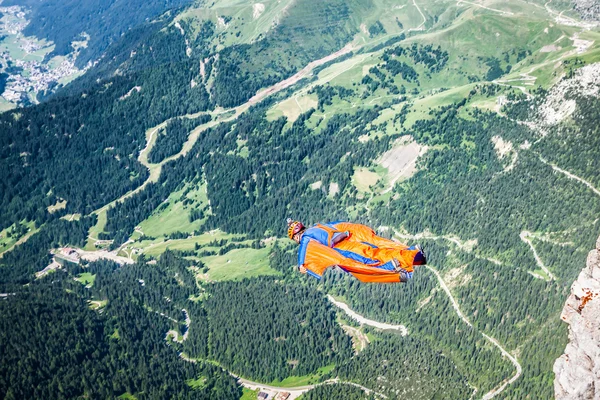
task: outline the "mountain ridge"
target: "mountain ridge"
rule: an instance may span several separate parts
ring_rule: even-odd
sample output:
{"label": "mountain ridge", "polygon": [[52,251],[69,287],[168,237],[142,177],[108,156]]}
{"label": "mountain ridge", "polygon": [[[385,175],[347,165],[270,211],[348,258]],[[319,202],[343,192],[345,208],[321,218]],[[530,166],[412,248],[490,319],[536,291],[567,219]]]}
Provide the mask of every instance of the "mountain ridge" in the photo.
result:
{"label": "mountain ridge", "polygon": [[566,302],[560,318],[569,325],[569,341],[563,355],[558,358],[554,365],[554,371],[556,375],[555,386],[555,394],[558,399],[593,398],[597,392],[598,382],[597,377],[598,366],[600,361],[599,352],[598,322],[600,313],[598,296],[600,295],[600,238],[598,238],[595,250],[590,251],[585,267],[571,287],[571,293]]}

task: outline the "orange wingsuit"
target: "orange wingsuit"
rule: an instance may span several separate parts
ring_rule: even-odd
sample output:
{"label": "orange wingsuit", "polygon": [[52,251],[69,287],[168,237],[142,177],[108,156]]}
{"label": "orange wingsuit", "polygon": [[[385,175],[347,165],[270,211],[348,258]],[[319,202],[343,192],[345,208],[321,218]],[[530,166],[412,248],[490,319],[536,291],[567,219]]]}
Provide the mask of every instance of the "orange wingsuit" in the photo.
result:
{"label": "orange wingsuit", "polygon": [[310,275],[320,279],[326,269],[336,265],[353,275],[362,282],[400,282],[400,277],[392,262],[393,258],[398,260],[398,264],[408,273],[412,276],[413,265],[420,265],[425,263],[425,258],[420,249],[408,246],[377,236],[371,228],[358,224],[343,222],[318,224],[303,231],[299,243],[298,265],[303,266]]}
{"label": "orange wingsuit", "polygon": [[338,266],[345,271],[350,273],[362,282],[396,283],[401,281],[398,272],[367,265],[346,257],[331,248],[321,244],[311,239],[306,248],[307,250],[303,265],[307,270],[310,275],[320,279],[327,268],[334,266]]}

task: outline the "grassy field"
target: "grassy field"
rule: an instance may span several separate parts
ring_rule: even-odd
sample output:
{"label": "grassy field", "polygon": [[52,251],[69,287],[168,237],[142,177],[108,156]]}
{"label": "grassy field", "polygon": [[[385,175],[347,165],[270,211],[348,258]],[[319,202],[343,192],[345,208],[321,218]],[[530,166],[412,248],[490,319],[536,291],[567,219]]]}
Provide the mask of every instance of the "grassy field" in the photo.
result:
{"label": "grassy field", "polygon": [[256,400],[259,392],[259,390],[251,390],[247,388],[243,387],[245,388],[242,388],[243,393],[241,398],[239,399],[242,400]]}
{"label": "grassy field", "polygon": [[79,213],[76,213],[72,214],[66,214],[60,218],[68,221],[76,221],[80,220],[82,215]]}
{"label": "grassy field", "polygon": [[113,332],[109,337],[109,338],[118,340],[120,339],[120,335],[118,330],[116,327]]}
{"label": "grassy field", "polygon": [[372,333],[371,332],[367,332],[366,335],[368,339],[371,343],[378,340],[378,337]]}
{"label": "grassy field", "polygon": [[291,376],[281,381],[274,381],[268,384],[272,386],[283,387],[295,387],[313,384],[319,382],[320,377],[325,374],[331,372],[335,368],[335,364],[332,364],[319,368],[316,373],[302,376]]}
{"label": "grassy field", "polygon": [[379,171],[375,172],[369,169],[365,168],[358,168],[356,169],[352,178],[352,182],[359,192],[370,193],[373,191],[371,187],[377,184],[378,181],[382,178],[385,173],[384,168],[378,167]]}
{"label": "grassy field", "polygon": [[42,61],[45,55],[54,50],[54,46],[44,40],[38,40],[33,37],[26,37],[27,41],[31,42],[40,47],[40,49],[31,53],[26,53],[21,47],[25,38],[19,35],[7,34],[0,42],[0,51],[5,51],[9,53],[12,58],[25,61]]}
{"label": "grassy field", "polygon": [[[403,129],[409,129],[416,120],[430,118],[429,110],[464,99],[477,83],[483,83],[489,67],[487,63],[490,57],[496,57],[503,71],[513,70],[501,79],[517,79],[509,85],[524,86],[530,91],[535,86],[527,85],[520,74],[530,73],[537,78],[535,85],[546,87],[560,79],[565,69],[557,59],[577,58],[589,62],[600,61],[600,51],[593,46],[582,54],[575,54],[572,37],[577,33],[581,39],[600,43],[600,33],[593,31],[582,31],[579,27],[562,25],[550,22],[555,18],[547,12],[543,4],[490,2],[481,5],[473,4],[459,4],[424,0],[418,4],[428,20],[425,30],[412,32],[400,45],[407,47],[413,43],[438,45],[449,54],[448,64],[439,72],[429,73],[422,64],[416,64],[405,56],[398,58],[414,68],[419,75],[419,84],[403,81],[399,75],[393,79],[396,86],[404,85],[412,109],[403,125],[387,124],[385,133],[391,134]],[[398,97],[381,88],[361,99],[360,83],[363,77],[373,65],[381,64],[384,49],[371,53],[357,53],[352,57],[323,69],[317,76],[317,80],[271,109],[270,117],[284,115],[283,110],[294,109],[294,97],[300,98],[316,85],[339,85],[357,90],[356,96],[344,100],[334,97],[332,105],[326,106],[324,112],[319,111],[314,114],[308,124],[341,112],[352,112],[365,105],[381,105]],[[364,44],[380,42],[400,32],[390,28],[390,21],[397,17],[405,26],[405,34],[423,18],[418,13],[411,18],[412,24],[405,24],[402,18],[417,10],[411,2],[400,2],[374,1],[377,12],[365,8],[363,17],[367,26],[379,19],[388,32],[383,38],[371,37],[364,33],[358,35]],[[393,119],[405,103],[401,103],[383,110],[380,118],[375,121],[379,124]],[[495,110],[496,96],[488,98],[474,98],[472,102],[482,109]],[[560,47],[555,51],[546,50],[554,44]],[[411,89],[418,89],[418,95],[410,94]],[[525,56],[518,56],[518,52],[524,52]],[[436,22],[432,21],[434,14]]]}
{"label": "grassy field", "polygon": [[404,128],[410,128],[417,120],[426,119],[430,119],[429,110],[442,106],[449,105],[461,100],[467,96],[469,92],[476,84],[469,84],[467,85],[455,88],[428,96],[415,100],[411,108],[411,111],[408,115],[404,124]]}
{"label": "grassy field", "polygon": [[35,222],[26,222],[24,221],[20,223],[26,227],[27,233],[21,236],[16,235],[12,236],[9,235],[14,226],[14,225],[1,231],[0,232],[0,254],[7,250],[11,248],[18,242],[21,240],[25,240],[25,238],[30,236],[39,229],[35,229]]}
{"label": "grassy field", "polygon": [[140,228],[143,233],[150,236],[157,237],[164,236],[174,232],[192,232],[200,227],[204,221],[203,219],[190,222],[189,218],[191,210],[198,208],[202,209],[208,202],[205,185],[201,185],[192,189],[187,186],[182,190],[172,193],[166,201],[166,206],[161,206],[147,219],[140,224]]}
{"label": "grassy field", "polygon": [[186,384],[192,388],[195,389],[203,389],[206,385],[206,377],[202,376],[201,376],[196,379],[190,379],[186,380]]}
{"label": "grassy field", "polygon": [[290,122],[294,122],[302,113],[307,111],[312,108],[316,109],[318,104],[316,94],[309,95],[295,96],[287,99],[279,103],[274,107],[268,111],[267,116],[269,120],[274,120],[283,116]]}
{"label": "grassy field", "polygon": [[63,201],[58,201],[53,205],[47,207],[47,211],[50,213],[52,213],[62,209],[66,208],[67,202],[66,200],[61,200]]}
{"label": "grassy field", "polygon": [[129,400],[137,400],[137,397],[127,392],[117,397],[118,399]]}
{"label": "grassy field", "polygon": [[13,109],[16,107],[14,104],[8,101],[2,97],[0,95],[0,113],[6,111]]}
{"label": "grassy field", "polygon": [[532,271],[531,272],[533,275],[537,277],[538,276],[542,277],[542,279],[546,280],[550,280],[550,276],[543,270],[540,268],[539,268]]}
{"label": "grassy field", "polygon": [[250,249],[248,248],[234,249],[223,255],[203,257],[202,260],[209,268],[208,275],[209,279],[216,281],[235,280],[239,280],[264,275],[279,275],[280,273],[269,266],[269,255],[271,248],[267,247],[262,249]]}
{"label": "grassy field", "polygon": [[84,285],[88,285],[93,286],[95,279],[96,275],[87,272],[77,275],[79,276],[74,279],[77,281],[83,284]]}
{"label": "grassy field", "polygon": [[[180,15],[177,19],[198,19],[203,20],[210,19],[217,27],[218,36],[213,42],[213,44],[220,47],[227,46],[237,43],[249,43],[256,39],[270,30],[275,26],[292,0],[271,0],[256,2],[264,7],[256,6],[249,2],[240,0],[217,0],[211,4],[210,9],[206,8],[190,9]],[[229,17],[231,18],[227,24],[223,24],[222,17]],[[196,32],[192,32],[192,37]]]}

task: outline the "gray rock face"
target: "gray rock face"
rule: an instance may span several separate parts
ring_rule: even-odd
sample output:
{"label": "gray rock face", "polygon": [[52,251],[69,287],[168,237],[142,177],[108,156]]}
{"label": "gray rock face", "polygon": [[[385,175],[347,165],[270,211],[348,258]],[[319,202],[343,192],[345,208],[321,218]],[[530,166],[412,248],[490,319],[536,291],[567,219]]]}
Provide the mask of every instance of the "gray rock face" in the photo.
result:
{"label": "gray rock face", "polygon": [[586,266],[572,286],[570,295],[561,314],[561,319],[569,324],[569,341],[562,356],[556,360],[554,367],[555,379],[554,383],[556,399],[565,399],[600,400],[600,237],[596,244],[596,249],[591,251],[588,256]]}
{"label": "gray rock face", "polygon": [[597,0],[573,0],[574,5],[576,9],[583,19],[590,21],[600,21],[600,2]]}

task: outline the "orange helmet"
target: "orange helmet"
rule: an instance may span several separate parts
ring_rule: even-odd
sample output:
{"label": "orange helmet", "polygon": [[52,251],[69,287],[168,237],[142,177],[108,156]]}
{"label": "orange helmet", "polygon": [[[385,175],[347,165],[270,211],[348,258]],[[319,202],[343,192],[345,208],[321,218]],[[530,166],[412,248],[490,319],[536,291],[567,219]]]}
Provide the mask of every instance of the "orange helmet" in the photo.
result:
{"label": "orange helmet", "polygon": [[300,222],[298,221],[294,221],[289,218],[288,219],[288,237],[293,240],[293,236],[298,233],[305,229],[304,225]]}

